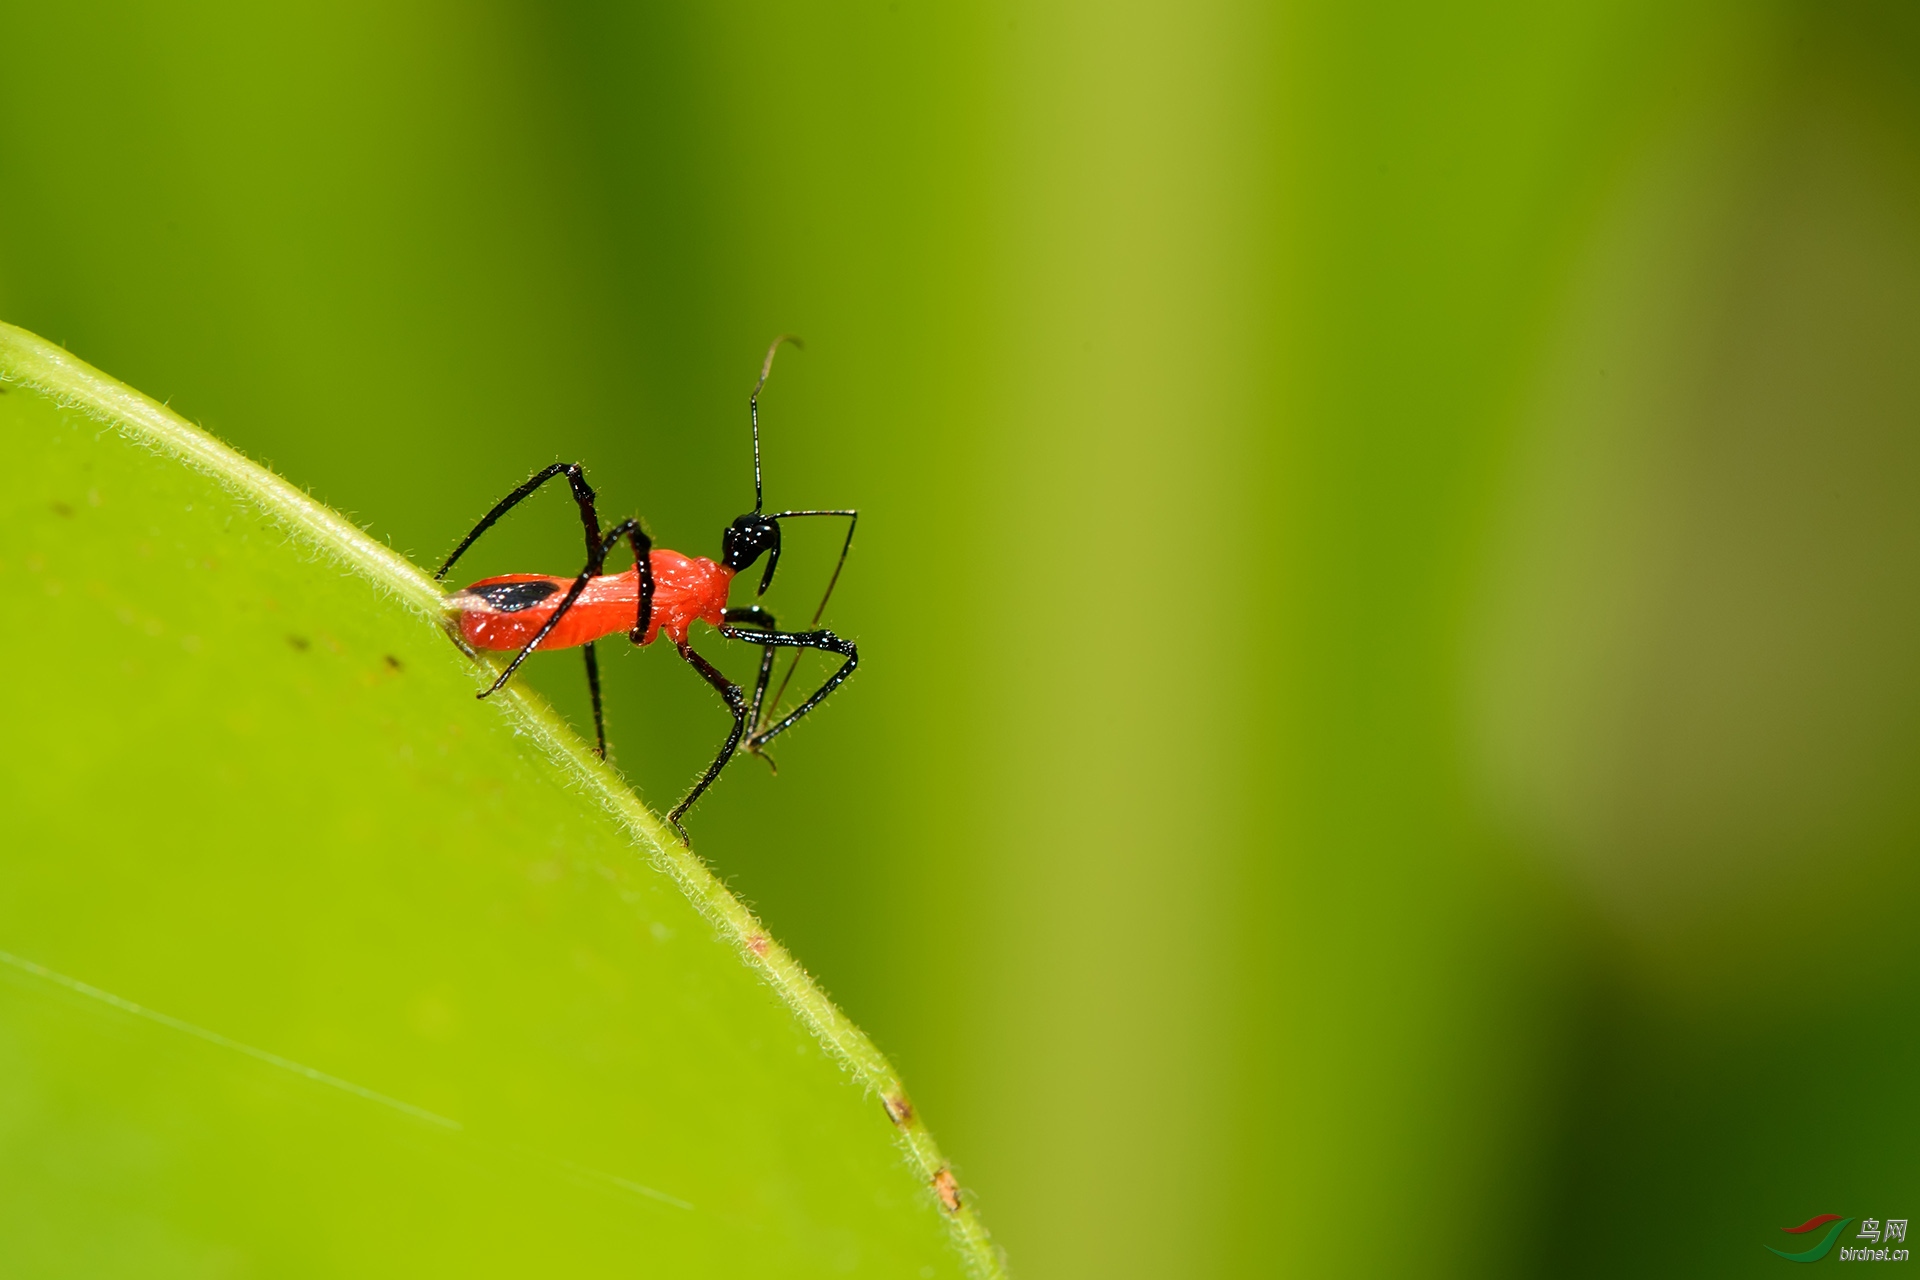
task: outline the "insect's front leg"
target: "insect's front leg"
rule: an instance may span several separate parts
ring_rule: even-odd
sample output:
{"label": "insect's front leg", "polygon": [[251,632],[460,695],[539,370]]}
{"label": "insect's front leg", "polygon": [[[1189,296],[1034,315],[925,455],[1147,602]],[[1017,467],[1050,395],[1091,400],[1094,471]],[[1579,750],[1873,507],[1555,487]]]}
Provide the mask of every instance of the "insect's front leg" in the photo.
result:
{"label": "insect's front leg", "polygon": [[[776,763],[753,739],[764,728],[763,709],[768,710],[766,698],[774,663],[774,646],[763,645],[760,665],[750,705],[747,721],[750,727],[747,739],[747,750],[765,761],[771,770],[777,773]],[[728,625],[752,627],[767,632],[778,630],[774,616],[759,605],[727,609],[724,616]]]}
{"label": "insect's front leg", "polygon": [[724,636],[764,646],[769,655],[773,647],[812,648],[842,656],[846,660],[826,681],[795,710],[771,725],[756,728],[747,741],[747,749],[756,752],[773,738],[785,732],[817,706],[853,673],[858,664],[857,646],[827,630],[792,633],[773,631],[743,631],[731,626],[719,628]]}

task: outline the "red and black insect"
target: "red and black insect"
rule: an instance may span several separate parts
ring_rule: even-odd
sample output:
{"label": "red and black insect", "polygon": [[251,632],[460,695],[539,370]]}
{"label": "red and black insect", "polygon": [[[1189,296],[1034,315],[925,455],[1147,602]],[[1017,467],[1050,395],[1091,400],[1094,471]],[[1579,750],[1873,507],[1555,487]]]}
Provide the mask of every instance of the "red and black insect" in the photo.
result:
{"label": "red and black insect", "polygon": [[[582,518],[587,554],[585,568],[573,578],[515,573],[481,580],[447,598],[465,642],[476,649],[517,652],[482,698],[500,690],[534,649],[583,648],[599,755],[607,753],[595,641],[624,630],[634,645],[650,645],[663,631],[684,659],[721,694],[733,718],[732,729],[710,767],[668,816],[684,843],[689,838],[679,820],[718,776],[739,747],[763,758],[766,745],[810,712],[852,674],[859,660],[855,644],[817,627],[849,552],[858,513],[853,509],[763,510],[757,402],[781,342],[798,341],[785,334],[770,346],[749,402],[754,452],[755,507],[724,529],[720,562],[656,548],[635,518],[601,530],[593,493],[578,463],[549,465],[511,492],[480,520],[434,575],[438,581],[485,531],[549,480],[565,475]],[[781,520],[829,516],[849,520],[839,558],[807,631],[780,632],[772,614],[758,606],[728,607],[733,576],[766,556],[757,596],[770,588],[781,554]],[[799,652],[770,700],[767,693],[777,648],[822,650],[845,658],[841,666],[794,710],[776,719],[781,698],[798,662]],[[717,628],[722,636],[761,646],[762,656],[752,699],[690,645],[689,629],[696,620]],[[624,539],[632,550],[635,567],[620,573],[605,573],[605,557]]]}

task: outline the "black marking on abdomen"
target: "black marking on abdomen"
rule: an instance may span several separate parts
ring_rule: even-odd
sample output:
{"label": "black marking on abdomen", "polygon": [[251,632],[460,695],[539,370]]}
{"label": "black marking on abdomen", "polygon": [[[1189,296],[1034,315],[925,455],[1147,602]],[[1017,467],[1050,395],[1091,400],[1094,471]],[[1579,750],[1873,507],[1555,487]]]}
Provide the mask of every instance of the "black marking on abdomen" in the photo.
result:
{"label": "black marking on abdomen", "polygon": [[504,583],[470,587],[465,594],[477,596],[496,612],[508,613],[522,611],[539,603],[558,591],[558,585],[552,581],[537,580],[525,582]]}

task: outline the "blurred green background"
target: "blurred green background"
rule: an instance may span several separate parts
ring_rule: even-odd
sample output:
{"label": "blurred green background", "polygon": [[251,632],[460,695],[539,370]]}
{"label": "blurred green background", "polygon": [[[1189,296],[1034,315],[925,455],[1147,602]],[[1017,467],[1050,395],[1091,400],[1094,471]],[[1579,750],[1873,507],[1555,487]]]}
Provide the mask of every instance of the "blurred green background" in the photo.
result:
{"label": "blurred green background", "polygon": [[[770,503],[860,506],[860,541],[828,620],[863,646],[859,677],[783,748],[778,779],[744,760],[694,815],[697,846],[895,1059],[1020,1276],[1748,1274],[1787,1266],[1760,1248],[1814,1213],[1901,1218],[1919,1206],[1914,902],[1920,795],[1920,19],[1900,4],[887,4],[0,5],[0,317],[46,335],[265,461],[430,567],[509,486],[553,459],[584,460],[609,513],[643,513],[664,544],[704,555],[751,497],[744,397],[768,339],[797,331],[763,405]],[[725,729],[711,693],[657,652],[606,659],[615,758],[656,808],[678,795]],[[573,567],[578,531],[557,492],[497,533],[462,574]],[[831,563],[832,532],[795,529],[774,608],[806,613]],[[529,678],[578,724],[586,709],[575,663],[548,659]]]}

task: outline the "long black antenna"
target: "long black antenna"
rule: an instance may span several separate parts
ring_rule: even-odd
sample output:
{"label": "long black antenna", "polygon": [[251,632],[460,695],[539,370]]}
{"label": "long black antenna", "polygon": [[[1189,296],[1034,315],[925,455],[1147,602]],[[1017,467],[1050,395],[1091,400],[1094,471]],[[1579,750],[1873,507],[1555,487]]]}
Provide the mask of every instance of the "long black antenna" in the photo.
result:
{"label": "long black antenna", "polygon": [[775,355],[782,343],[791,343],[798,349],[804,350],[804,343],[797,335],[783,334],[775,339],[768,349],[759,378],[750,396],[750,416],[752,427],[754,458],[755,514],[763,510],[761,463],[757,411],[757,399],[769,376]]}

